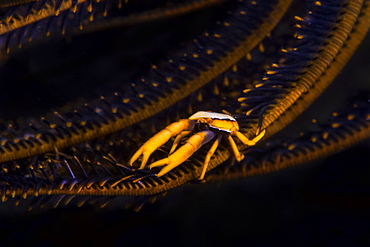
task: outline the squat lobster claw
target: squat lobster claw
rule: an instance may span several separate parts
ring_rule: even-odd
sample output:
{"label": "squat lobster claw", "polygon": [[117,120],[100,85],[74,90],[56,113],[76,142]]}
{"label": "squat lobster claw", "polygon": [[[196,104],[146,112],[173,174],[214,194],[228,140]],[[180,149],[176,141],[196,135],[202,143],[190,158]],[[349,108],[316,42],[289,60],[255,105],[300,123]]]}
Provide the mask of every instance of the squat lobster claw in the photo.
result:
{"label": "squat lobster claw", "polygon": [[[158,148],[163,145],[172,137],[177,136],[174,142],[168,157],[157,161],[148,166],[150,168],[164,166],[157,175],[159,178],[184,162],[202,146],[216,137],[215,141],[208,152],[205,158],[201,174],[199,178],[201,181],[204,178],[210,159],[216,150],[223,136],[226,136],[234,155],[237,161],[241,161],[244,157],[244,155],[240,153],[232,137],[235,136],[245,145],[252,146],[256,144],[264,135],[266,131],[264,130],[259,133],[254,139],[250,140],[239,131],[239,126],[235,118],[226,114],[211,112],[199,111],[191,116],[187,119],[182,119],[169,125],[164,129],[159,132],[142,145],[138,151],[137,150],[130,160],[129,164],[131,165],[143,154],[140,169],[143,169],[148,161],[151,154]],[[182,138],[190,134],[196,128],[200,130],[191,136],[186,142],[186,143],[175,151]]]}

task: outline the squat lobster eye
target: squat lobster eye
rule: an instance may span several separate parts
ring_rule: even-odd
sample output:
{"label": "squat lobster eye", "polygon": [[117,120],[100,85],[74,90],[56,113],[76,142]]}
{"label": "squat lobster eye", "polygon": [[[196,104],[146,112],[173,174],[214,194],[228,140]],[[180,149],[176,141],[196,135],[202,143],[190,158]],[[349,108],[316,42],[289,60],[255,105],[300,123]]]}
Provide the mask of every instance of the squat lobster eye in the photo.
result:
{"label": "squat lobster eye", "polygon": [[[141,165],[139,169],[143,169],[148,161],[149,157],[154,151],[163,145],[172,137],[177,136],[174,142],[168,157],[157,161],[148,166],[150,168],[164,166],[157,175],[159,178],[184,162],[202,146],[211,140],[216,139],[207,154],[204,161],[202,171],[199,179],[203,181],[210,159],[216,150],[223,136],[226,137],[230,145],[234,155],[237,161],[241,161],[244,157],[239,151],[232,137],[235,136],[245,145],[252,146],[256,144],[264,135],[266,131],[264,130],[259,133],[254,139],[250,140],[239,131],[239,126],[235,118],[229,115],[220,113],[200,111],[194,114],[187,119],[182,119],[169,125],[164,129],[159,132],[142,145],[135,153],[132,157],[129,163],[131,165],[143,154]],[[209,127],[205,130],[194,133],[186,142],[186,143],[175,151],[182,138],[190,134],[194,130],[196,125],[204,124]],[[217,133],[211,130],[217,130]]]}

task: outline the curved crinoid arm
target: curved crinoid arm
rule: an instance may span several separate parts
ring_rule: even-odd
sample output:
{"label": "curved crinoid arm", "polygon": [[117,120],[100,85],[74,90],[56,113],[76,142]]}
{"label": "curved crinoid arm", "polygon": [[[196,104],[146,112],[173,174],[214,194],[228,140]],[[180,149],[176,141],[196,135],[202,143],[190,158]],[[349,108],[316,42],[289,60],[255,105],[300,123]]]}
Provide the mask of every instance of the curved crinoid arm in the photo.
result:
{"label": "curved crinoid arm", "polygon": [[[3,135],[0,147],[0,161],[5,162],[53,151],[56,146],[59,150],[110,134],[139,122],[152,116],[183,100],[210,82],[242,58],[271,33],[289,7],[291,0],[267,0],[262,3],[244,0],[242,1],[231,1],[225,4],[225,14],[216,14],[214,24],[206,25],[205,30],[187,41],[176,49],[177,45],[173,46],[174,51],[168,51],[168,60],[149,61],[154,64],[134,80],[128,90],[108,93],[107,97],[102,97],[77,107],[68,104],[65,113],[62,108],[59,114],[47,113],[47,122],[31,116],[31,125],[18,123],[25,131],[16,136],[5,140]],[[117,24],[121,25],[133,25],[139,22],[150,23],[154,14],[157,21],[159,16],[176,18],[183,7],[172,1],[178,8],[176,13],[172,11],[173,4],[167,6],[168,1],[153,1],[165,4],[157,14],[149,10],[150,6],[155,5],[158,11],[158,5],[149,1],[148,11],[141,12],[136,15],[138,6],[133,3],[135,20],[132,24],[132,11],[123,5],[122,10],[118,7],[127,2],[122,0],[90,1],[83,0],[77,1],[65,1],[57,0],[62,4],[54,4],[55,1],[35,1],[30,10],[16,8],[16,13],[7,10],[6,25],[2,25],[0,32],[4,37],[0,54],[4,54],[0,60],[9,52],[9,57],[15,51],[26,48],[30,37],[34,45],[36,34],[40,42],[46,41],[46,36],[53,38],[55,33],[57,40],[64,32],[72,37],[81,33],[92,32],[105,27],[112,28]],[[200,2],[205,3],[201,6],[213,5],[212,0],[202,1],[180,1],[187,5],[188,11],[195,10]],[[37,28],[32,27],[37,24],[43,30],[36,33]],[[37,14],[38,10],[42,11],[42,15]],[[128,7],[133,4],[128,0]],[[70,105],[75,110],[69,111]],[[23,12],[30,13],[25,16]],[[167,11],[173,14],[169,16]],[[108,10],[106,16],[106,5]]]}
{"label": "curved crinoid arm", "polygon": [[19,5],[27,3],[39,1],[37,0],[1,0],[0,3],[0,8],[8,7],[13,6]]}
{"label": "curved crinoid arm", "polygon": [[[149,166],[151,168],[166,165],[157,175],[158,177],[162,176],[170,171],[184,162],[198,150],[202,146],[211,140],[215,137],[215,133],[211,131],[202,131],[196,133],[189,138],[183,146],[182,146],[167,158],[157,161],[153,163]],[[209,155],[208,162],[213,153],[217,148],[220,138],[218,138],[216,142],[217,142],[216,147],[214,144],[211,148],[211,152],[206,156],[206,162]],[[203,167],[207,165],[205,161]]]}
{"label": "curved crinoid arm", "polygon": [[39,0],[2,0],[0,3],[0,8],[2,8],[18,5],[26,3],[35,2]]}
{"label": "curved crinoid arm", "polygon": [[367,4],[360,0],[348,1],[331,1],[323,0],[321,1],[313,1],[306,14],[301,17],[295,17],[295,30],[294,39],[289,46],[282,48],[278,59],[270,65],[270,67],[253,90],[246,89],[238,100],[242,106],[236,111],[258,119],[258,124],[249,124],[248,130],[243,133],[249,137],[253,135],[256,130],[269,128],[269,136],[279,131],[305,110],[329,85],[350,57],[368,29],[366,13]]}
{"label": "curved crinoid arm", "polygon": [[139,169],[143,169],[145,166],[151,154],[158,148],[165,144],[170,138],[180,134],[184,131],[189,131],[193,129],[195,125],[195,121],[187,119],[182,119],[177,122],[173,123],[169,125],[164,129],[159,132],[142,145],[139,150],[135,152],[135,153],[130,160],[129,164],[131,165],[143,154],[143,158]]}
{"label": "curved crinoid arm", "polygon": [[[343,109],[339,112],[333,112],[329,118],[322,123],[318,123],[314,131],[304,131],[300,133],[299,137],[289,138],[285,138],[278,142],[271,142],[254,153],[250,152],[244,161],[237,166],[224,166],[214,170],[214,172],[207,177],[207,181],[212,182],[216,182],[232,180],[259,175],[277,171],[293,167],[298,165],[309,164],[313,161],[341,152],[370,138],[370,103],[362,99],[346,109]],[[349,165],[347,169],[351,170],[353,168]]]}

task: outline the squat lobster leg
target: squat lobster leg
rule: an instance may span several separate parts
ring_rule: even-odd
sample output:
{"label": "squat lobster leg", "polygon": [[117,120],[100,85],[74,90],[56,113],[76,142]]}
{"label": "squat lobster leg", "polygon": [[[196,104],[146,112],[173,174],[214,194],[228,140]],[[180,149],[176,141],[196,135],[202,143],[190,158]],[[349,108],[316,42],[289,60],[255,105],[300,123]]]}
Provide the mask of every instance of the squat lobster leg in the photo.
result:
{"label": "squat lobster leg", "polygon": [[155,135],[142,145],[139,150],[135,152],[135,153],[132,157],[129,162],[130,166],[143,154],[143,158],[139,169],[143,169],[148,161],[151,154],[157,149],[166,143],[170,138],[179,134],[184,131],[189,131],[194,129],[195,124],[195,120],[182,119],[177,122],[173,123],[169,125],[163,130],[162,130]]}
{"label": "squat lobster leg", "polygon": [[187,130],[189,131],[182,131],[175,139],[172,146],[170,151],[169,154],[172,154],[175,150],[180,142],[182,138],[188,135],[193,131],[191,130]]}
{"label": "squat lobster leg", "polygon": [[215,134],[211,131],[202,131],[196,133],[187,140],[185,144],[168,157],[164,159],[152,163],[149,167],[150,168],[166,165],[157,175],[159,177],[167,173],[171,170],[184,162],[195,152],[202,146],[214,138]]}
{"label": "squat lobster leg", "polygon": [[222,137],[220,134],[212,145],[209,151],[208,151],[204,161],[202,170],[201,174],[199,178],[200,181],[203,181],[208,165],[210,160],[217,148],[222,138]]}
{"label": "squat lobster leg", "polygon": [[231,136],[228,136],[228,140],[234,155],[234,156],[238,162],[242,160],[244,157],[244,155],[240,153],[237,147],[237,146]]}
{"label": "squat lobster leg", "polygon": [[251,140],[250,140],[244,135],[240,132],[239,131],[235,131],[234,135],[244,144],[249,146],[253,146],[263,138],[266,132],[266,130],[261,131],[256,137]]}

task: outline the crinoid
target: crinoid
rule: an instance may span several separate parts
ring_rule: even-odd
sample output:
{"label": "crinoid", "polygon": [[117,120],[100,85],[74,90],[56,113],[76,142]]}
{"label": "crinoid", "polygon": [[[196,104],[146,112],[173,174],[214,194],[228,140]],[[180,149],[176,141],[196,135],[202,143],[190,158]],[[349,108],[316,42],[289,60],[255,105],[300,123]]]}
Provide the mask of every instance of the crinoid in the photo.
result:
{"label": "crinoid", "polygon": [[[315,132],[308,132],[287,142],[284,136],[276,137],[275,145],[263,146],[296,118],[330,85],[363,40],[370,25],[370,1],[315,1],[267,0],[262,2],[245,0],[134,1],[110,0],[36,0],[32,1],[8,1],[0,6],[0,54],[2,86],[0,94],[1,102],[0,183],[2,200],[31,198],[36,205],[42,201],[54,201],[54,207],[62,203],[94,201],[103,206],[114,197],[154,196],[199,178],[209,181],[251,176],[266,173],[301,164],[338,152],[368,138],[370,134],[368,102],[358,102],[346,112],[333,114],[334,120]],[[188,118],[189,128],[183,127],[180,132],[167,127],[166,138],[152,138],[150,156],[144,153],[140,169],[147,163],[154,167],[165,164],[172,151],[166,141],[183,131],[175,141],[175,146],[203,144],[189,152],[174,151],[182,157],[168,170],[135,169],[141,153],[133,154],[152,136],[173,122]],[[204,134],[203,141],[193,140],[184,145],[182,138],[191,132]],[[256,142],[261,151],[256,153],[248,147]],[[242,163],[230,162],[235,158]],[[203,113],[194,117],[199,110]]]}

